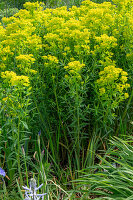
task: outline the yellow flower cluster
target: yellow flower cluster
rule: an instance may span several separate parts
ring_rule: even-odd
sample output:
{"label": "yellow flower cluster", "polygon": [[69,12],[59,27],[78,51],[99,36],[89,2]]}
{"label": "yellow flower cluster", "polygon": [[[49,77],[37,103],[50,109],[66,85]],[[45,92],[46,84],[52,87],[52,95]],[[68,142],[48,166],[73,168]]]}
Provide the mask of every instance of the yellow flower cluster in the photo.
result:
{"label": "yellow flower cluster", "polygon": [[104,34],[99,37],[95,37],[95,39],[98,44],[98,45],[95,46],[96,51],[101,52],[99,51],[103,52],[105,50],[106,51],[110,49],[111,48],[115,48],[113,47],[117,46],[117,39],[116,38],[112,36],[108,36],[107,34]]}
{"label": "yellow flower cluster", "polygon": [[82,64],[78,61],[72,61],[74,62],[69,62],[67,66],[63,67],[68,70],[69,70],[70,73],[73,73],[73,71],[76,72],[80,72],[81,70],[85,65],[86,64]]}
{"label": "yellow flower cluster", "polygon": [[49,61],[52,65],[52,62],[54,64],[58,64],[59,61],[58,60],[55,56],[48,55],[46,56],[42,56],[42,57],[45,61]]}
{"label": "yellow flower cluster", "polygon": [[8,100],[8,97],[6,97],[1,100],[5,102]]}
{"label": "yellow flower cluster", "polygon": [[30,69],[32,64],[35,62],[35,57],[34,59],[33,54],[30,54],[26,55],[20,54],[20,55],[15,57],[17,63],[18,63],[17,67],[22,71],[20,72],[24,71],[22,72],[30,73],[34,74],[38,72],[33,69]]}
{"label": "yellow flower cluster", "polygon": [[15,72],[11,71],[4,71],[6,72],[2,72],[1,75],[2,78],[5,79],[4,82],[8,82],[11,86],[26,86],[26,87],[30,85],[29,78],[28,77],[23,75],[19,76],[17,76]]}
{"label": "yellow flower cluster", "polygon": [[122,71],[122,70],[121,68],[117,68],[114,66],[107,66],[109,67],[105,67],[104,70],[99,73],[100,77],[101,78],[97,80],[97,83],[101,85],[109,85],[111,82],[111,84],[115,82],[117,79],[118,81],[119,76]]}
{"label": "yellow flower cluster", "polygon": [[1,37],[0,38],[0,42],[5,39],[5,35],[6,37],[5,33],[5,29],[3,28],[1,22],[0,24],[0,33]]}
{"label": "yellow flower cluster", "polygon": [[32,54],[26,55],[22,55],[22,54],[18,56],[16,56],[16,61],[17,59],[20,63],[21,62],[25,64],[29,64],[27,65],[34,63],[35,61],[35,59],[34,59]]}
{"label": "yellow flower cluster", "polygon": [[112,108],[115,108],[115,106],[117,107],[120,102],[124,99],[128,98],[129,96],[127,92],[126,91],[130,86],[130,84],[126,83],[127,81],[127,72],[124,71],[120,68],[118,68],[114,66],[107,66],[109,67],[105,67],[103,71],[99,72],[99,74],[100,78],[96,81],[96,86],[98,87],[99,91],[100,98],[105,101],[110,101],[112,104]]}
{"label": "yellow flower cluster", "polygon": [[[133,45],[133,11],[132,0],[113,0],[114,4],[110,2],[105,2],[100,4],[92,2],[91,0],[84,0],[80,7],[73,6],[68,10],[66,6],[54,9],[46,8],[43,3],[35,2],[34,3],[26,2],[24,6],[25,9],[21,10],[13,16],[9,18],[4,17],[0,26],[0,67],[1,77],[9,81],[11,85],[18,85],[29,86],[29,80],[34,79],[33,73],[37,77],[35,81],[38,81],[46,71],[52,74],[51,69],[53,65],[56,71],[58,64],[58,69],[61,69],[60,73],[60,77],[67,77],[81,79],[82,73],[82,69],[84,66],[84,70],[83,76],[89,76],[88,73],[97,73],[97,67],[105,69],[99,73],[100,78],[96,83],[99,87],[100,98],[109,99],[112,91],[113,100],[115,96],[118,101],[128,97],[126,90],[129,86],[127,83],[127,74],[123,71],[125,63],[128,63],[124,70],[130,72],[132,68],[133,55],[132,51]],[[45,70],[45,66],[51,66]],[[62,70],[62,66],[65,66],[64,71]],[[116,63],[118,67],[115,67]]]}
{"label": "yellow flower cluster", "polygon": [[[63,67],[67,70],[65,71],[68,71],[69,75],[76,77],[77,79],[81,79],[81,77],[80,73],[82,69],[85,65],[86,64],[82,64],[78,61],[71,61],[73,62],[69,62],[67,66],[65,66]],[[67,76],[66,77],[67,79]]]}
{"label": "yellow flower cluster", "polygon": [[[42,10],[43,9],[42,5],[43,6],[45,5],[42,3],[39,4],[38,1],[33,3],[29,2],[26,2],[24,5],[24,7],[28,10],[32,12],[36,10]],[[40,7],[40,5],[41,5],[41,6]]]}

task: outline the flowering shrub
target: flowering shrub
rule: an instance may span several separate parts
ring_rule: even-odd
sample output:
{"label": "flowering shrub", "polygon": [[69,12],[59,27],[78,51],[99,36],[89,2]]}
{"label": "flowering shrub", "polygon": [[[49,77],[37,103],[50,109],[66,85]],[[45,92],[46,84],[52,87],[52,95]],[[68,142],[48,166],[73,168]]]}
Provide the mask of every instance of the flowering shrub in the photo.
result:
{"label": "flowering shrub", "polygon": [[[22,144],[25,136],[31,137],[26,129],[33,133],[32,137],[36,139],[36,132],[43,128],[46,145],[52,154],[54,160],[62,160],[65,164],[69,146],[72,150],[71,156],[73,155],[74,147],[78,148],[75,151],[76,159],[81,156],[80,150],[83,146],[83,155],[88,147],[86,137],[91,137],[95,131],[95,124],[99,132],[104,117],[104,125],[108,124],[108,118],[113,116],[113,120],[115,120],[115,113],[119,107],[131,95],[132,79],[133,72],[132,67],[133,55],[132,51],[133,43],[133,11],[132,0],[113,0],[113,3],[109,2],[98,4],[89,0],[85,0],[80,7],[73,6],[68,10],[66,6],[53,9],[46,8],[43,3],[36,2],[34,3],[28,2],[24,4],[24,9],[19,10],[14,16],[8,18],[4,17],[0,25],[0,82],[2,113],[0,120],[2,125],[2,133],[10,140],[7,130],[11,130],[14,140],[16,146],[15,140],[19,137],[17,147],[20,148],[19,138]],[[8,165],[9,168],[14,165],[10,162]],[[19,149],[16,155],[19,160]],[[58,152],[54,152],[54,145]],[[20,169],[20,162],[18,162],[18,169]],[[81,165],[75,164],[79,169]],[[110,131],[114,133],[113,127]],[[107,129],[102,132],[104,135]]]}

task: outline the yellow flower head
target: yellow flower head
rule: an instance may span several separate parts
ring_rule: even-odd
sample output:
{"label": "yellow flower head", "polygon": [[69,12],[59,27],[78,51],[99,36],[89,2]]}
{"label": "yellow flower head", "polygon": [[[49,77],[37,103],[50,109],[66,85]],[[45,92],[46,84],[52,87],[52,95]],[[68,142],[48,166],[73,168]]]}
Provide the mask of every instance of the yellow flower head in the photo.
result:
{"label": "yellow flower head", "polygon": [[[74,62],[69,62],[67,66],[64,67],[65,69],[73,73],[76,73],[81,71],[81,70],[85,65],[86,64],[82,64],[78,61],[72,61]],[[71,71],[72,70],[74,71]]]}
{"label": "yellow flower head", "polygon": [[103,95],[105,92],[105,88],[100,88],[99,91],[100,95]]}
{"label": "yellow flower head", "polygon": [[51,63],[59,64],[57,63],[59,62],[57,58],[57,57],[49,55],[47,56],[42,56],[43,59],[49,61]]}
{"label": "yellow flower head", "polygon": [[23,75],[19,76],[15,75],[17,74],[12,71],[6,71],[1,73],[1,77],[5,79],[5,82],[7,82],[12,86],[29,86],[30,82],[29,83],[29,78],[28,77]]}
{"label": "yellow flower head", "polygon": [[127,99],[129,96],[129,94],[127,93],[124,94],[125,99]]}
{"label": "yellow flower head", "polygon": [[104,101],[110,102],[112,106],[110,107],[113,109],[114,109],[118,106],[120,102],[129,97],[128,93],[126,92],[125,92],[130,85],[126,83],[127,81],[127,72],[124,71],[120,68],[118,68],[113,65],[103,68],[105,69],[99,73],[100,78],[96,81],[96,88],[98,88],[99,92],[100,99]]}
{"label": "yellow flower head", "polygon": [[26,64],[27,65],[28,64],[29,65],[34,63],[35,61],[35,59],[32,54],[26,55],[21,54],[18,56],[16,56],[17,63],[18,62],[22,64]]}

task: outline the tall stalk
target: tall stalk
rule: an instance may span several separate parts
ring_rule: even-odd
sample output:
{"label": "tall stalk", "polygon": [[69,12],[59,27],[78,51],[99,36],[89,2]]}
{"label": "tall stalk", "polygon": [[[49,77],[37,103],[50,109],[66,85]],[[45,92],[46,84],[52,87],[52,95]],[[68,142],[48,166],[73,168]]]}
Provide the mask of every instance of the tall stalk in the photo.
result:
{"label": "tall stalk", "polygon": [[20,178],[20,182],[21,186],[23,185],[23,181],[21,171],[20,157],[20,117],[18,117],[18,127],[17,131],[18,135],[17,133],[18,141],[17,139],[18,143],[18,147],[17,156],[18,166],[18,170]]}

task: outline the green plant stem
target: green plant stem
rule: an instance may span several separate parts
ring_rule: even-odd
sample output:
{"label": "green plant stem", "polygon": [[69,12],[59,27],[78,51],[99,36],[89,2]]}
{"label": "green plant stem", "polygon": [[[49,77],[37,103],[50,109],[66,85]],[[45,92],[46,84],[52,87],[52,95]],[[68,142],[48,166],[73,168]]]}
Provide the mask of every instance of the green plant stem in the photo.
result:
{"label": "green plant stem", "polygon": [[47,134],[50,141],[50,144],[52,152],[53,157],[55,160],[55,155],[54,148],[52,140],[50,131],[49,130],[45,124],[44,125],[44,121],[42,113],[41,113],[37,104],[36,99],[34,95],[34,93],[32,90],[33,96],[33,100],[34,102],[38,113],[41,121],[43,125],[43,129],[46,133]]}
{"label": "green plant stem", "polygon": [[[129,99],[125,109],[122,116],[121,123],[123,121],[125,117],[130,104],[133,97],[133,88]],[[115,133],[116,137],[117,136],[120,128],[120,124],[119,124]]]}
{"label": "green plant stem", "polygon": [[[77,117],[76,115],[77,121],[77,131],[75,136],[75,140],[77,137],[77,146],[76,144],[77,148],[78,159],[80,155],[80,126],[79,111],[79,97],[77,85],[76,83],[76,105],[77,109],[76,107],[77,111]],[[79,167],[79,164],[78,165]]]}
{"label": "green plant stem", "polygon": [[20,185],[22,186],[23,185],[23,181],[21,171],[20,158],[20,118],[19,116],[18,125],[18,149],[17,156],[18,166],[18,170],[20,178]]}
{"label": "green plant stem", "polygon": [[64,136],[68,147],[68,140],[66,136],[66,135],[63,124],[61,118],[60,114],[60,110],[58,102],[56,89],[55,86],[55,82],[53,78],[53,84],[54,92],[56,103],[58,113],[59,117],[59,119],[62,129],[64,133]]}
{"label": "green plant stem", "polygon": [[42,156],[40,144],[40,137],[38,134],[38,145],[39,149],[40,161],[40,167],[41,171],[42,179],[44,186],[44,191],[42,192],[46,191],[47,181],[45,170],[43,164],[42,160]]}

